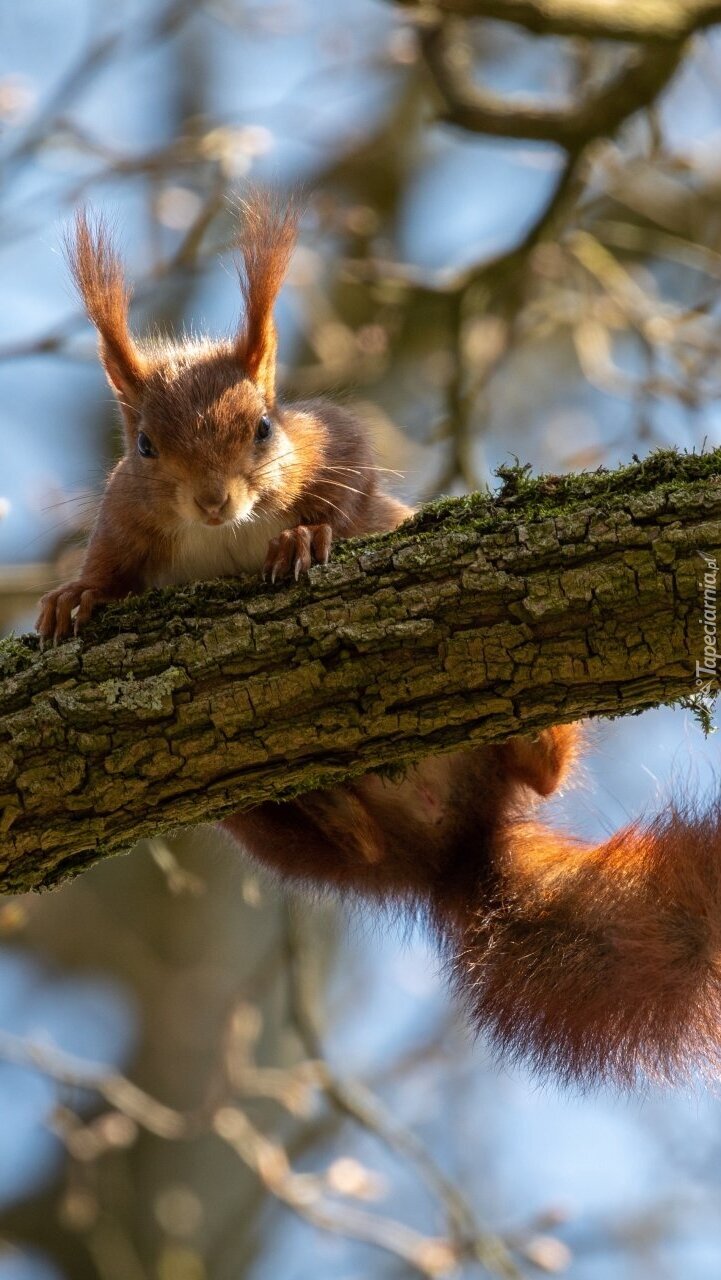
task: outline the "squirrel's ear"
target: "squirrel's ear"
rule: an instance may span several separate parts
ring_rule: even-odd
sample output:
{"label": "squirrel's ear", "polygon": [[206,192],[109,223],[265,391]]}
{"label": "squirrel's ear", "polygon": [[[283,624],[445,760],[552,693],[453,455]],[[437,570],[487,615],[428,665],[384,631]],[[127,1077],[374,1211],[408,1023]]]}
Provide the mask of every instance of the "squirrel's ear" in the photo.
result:
{"label": "squirrel's ear", "polygon": [[98,330],[100,355],[108,378],[118,398],[129,425],[134,421],[142,396],[142,390],[146,371],[144,361],[134,342],[128,326],[129,290],[125,282],[122,266],[113,246],[112,238],[105,222],[99,217],[91,220],[83,210],[76,214],[74,234],[66,239],[66,255],[76,284],[90,319]]}
{"label": "squirrel's ear", "polygon": [[236,344],[236,355],[246,374],[262,391],[269,406],[275,402],[276,333],[273,317],[273,306],[286,274],[296,238],[299,209],[295,204],[281,205],[268,194],[256,192],[242,205],[244,223],[239,246],[242,259],[239,270],[245,309],[245,322]]}

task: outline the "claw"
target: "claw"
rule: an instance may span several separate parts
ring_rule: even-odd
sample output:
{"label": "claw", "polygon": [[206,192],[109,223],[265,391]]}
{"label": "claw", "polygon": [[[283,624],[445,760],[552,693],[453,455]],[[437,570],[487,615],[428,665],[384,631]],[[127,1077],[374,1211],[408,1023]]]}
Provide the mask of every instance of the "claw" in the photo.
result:
{"label": "claw", "polygon": [[309,526],[299,525],[291,529],[284,530],[275,538],[270,540],[265,563],[262,570],[263,582],[269,574],[272,583],[291,575],[291,571],[296,582],[309,571],[314,563],[327,564],[329,560],[330,544],[332,540],[332,531],[328,525]]}

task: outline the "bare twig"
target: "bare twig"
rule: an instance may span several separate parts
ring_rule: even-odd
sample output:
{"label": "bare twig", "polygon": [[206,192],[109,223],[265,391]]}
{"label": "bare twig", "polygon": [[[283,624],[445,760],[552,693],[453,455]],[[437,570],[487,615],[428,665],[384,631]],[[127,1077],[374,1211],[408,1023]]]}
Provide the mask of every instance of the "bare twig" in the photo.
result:
{"label": "bare twig", "polygon": [[479,1225],[470,1205],[456,1184],[443,1173],[430,1152],[415,1134],[387,1111],[380,1099],[358,1081],[341,1076],[330,1066],[322,1039],[314,989],[308,966],[308,950],[299,915],[290,907],[286,914],[286,943],[288,963],[290,1012],[305,1052],[323,1064],[322,1076],[325,1093],[338,1112],[373,1134],[389,1149],[412,1164],[430,1192],[443,1208],[447,1221],[450,1238],[459,1259],[473,1260],[494,1274],[514,1279],[520,1275],[502,1239]]}

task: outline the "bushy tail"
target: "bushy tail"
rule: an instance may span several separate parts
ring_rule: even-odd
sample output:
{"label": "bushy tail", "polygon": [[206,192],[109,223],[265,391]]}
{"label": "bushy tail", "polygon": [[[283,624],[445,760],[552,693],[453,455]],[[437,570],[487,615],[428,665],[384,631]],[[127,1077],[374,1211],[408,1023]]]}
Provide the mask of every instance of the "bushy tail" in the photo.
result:
{"label": "bushy tail", "polygon": [[721,1071],[721,798],[702,813],[672,808],[648,825],[631,825],[596,849],[533,823],[511,823],[501,836],[491,908],[469,918],[454,941],[456,979],[478,1026],[489,1031],[499,1047],[569,1081],[634,1083],[643,1077],[668,1080],[700,1070],[717,1076]]}

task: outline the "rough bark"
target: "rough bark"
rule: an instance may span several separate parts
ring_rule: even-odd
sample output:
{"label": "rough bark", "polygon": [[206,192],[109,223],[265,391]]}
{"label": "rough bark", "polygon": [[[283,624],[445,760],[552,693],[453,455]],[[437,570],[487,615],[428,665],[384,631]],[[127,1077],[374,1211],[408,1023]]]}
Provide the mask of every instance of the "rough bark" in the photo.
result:
{"label": "rough bark", "polygon": [[50,885],[151,833],[215,818],[269,798],[281,799],[373,769],[395,767],[464,742],[489,742],[583,716],[624,713],[677,699],[696,691],[696,662],[703,657],[701,621],[703,553],[721,562],[721,451],[703,456],[663,453],[620,471],[529,481],[523,469],[506,470],[501,492],[435,503],[393,534],[342,544],[329,567],[312,570],[308,582],[281,587],[236,580],[153,593],[107,609],[82,637],[41,654],[34,636],[0,641],[0,888],[10,892]]}

